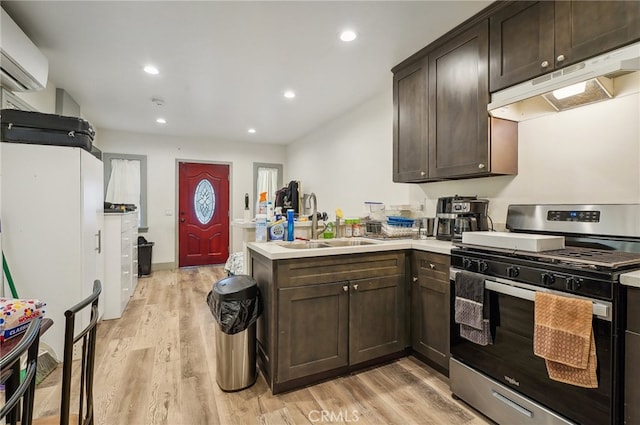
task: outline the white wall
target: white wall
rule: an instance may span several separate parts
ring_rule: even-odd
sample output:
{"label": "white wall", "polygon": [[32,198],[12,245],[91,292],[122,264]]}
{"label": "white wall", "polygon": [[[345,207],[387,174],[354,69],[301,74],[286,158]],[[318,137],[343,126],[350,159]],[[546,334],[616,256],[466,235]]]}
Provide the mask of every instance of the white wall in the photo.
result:
{"label": "white wall", "polygon": [[438,197],[455,195],[476,195],[490,200],[489,214],[498,225],[505,223],[508,204],[520,203],[640,203],[640,109],[640,94],[635,94],[519,123],[519,150],[518,175],[429,183],[414,186],[411,191],[412,201],[427,201],[427,212],[433,216]]}
{"label": "white wall", "polygon": [[349,215],[360,214],[364,200],[379,200],[387,204],[402,203],[425,203],[427,215],[434,216],[438,197],[456,195],[477,195],[490,200],[489,212],[499,230],[504,227],[508,205],[518,203],[640,203],[640,94],[635,94],[519,123],[519,172],[517,176],[506,176],[417,184],[392,184],[392,100],[390,88],[347,114],[319,128],[287,148],[288,177],[302,180],[304,192],[313,191],[318,195],[319,209],[331,212],[339,205]]}
{"label": "white wall", "polygon": [[[285,146],[227,142],[186,138],[132,133],[102,129],[98,129],[96,138],[102,152],[147,155],[147,217],[149,232],[143,236],[155,243],[152,260],[154,264],[177,262],[176,255],[177,232],[176,227],[176,211],[177,181],[176,160],[231,163],[231,181],[230,206],[231,218],[242,218],[244,205],[244,193],[253,191],[253,162],[284,163],[285,157]],[[242,237],[240,233],[232,230],[230,244],[231,252],[242,250]]]}
{"label": "white wall", "polygon": [[364,201],[383,201],[388,205],[409,203],[409,185],[392,183],[392,94],[390,80],[388,87],[355,109],[324,125],[292,144],[288,145],[286,150],[287,180],[300,180],[303,193],[315,193],[318,200],[318,210],[327,212],[333,220],[335,208],[341,208],[346,216],[359,216],[364,210]]}

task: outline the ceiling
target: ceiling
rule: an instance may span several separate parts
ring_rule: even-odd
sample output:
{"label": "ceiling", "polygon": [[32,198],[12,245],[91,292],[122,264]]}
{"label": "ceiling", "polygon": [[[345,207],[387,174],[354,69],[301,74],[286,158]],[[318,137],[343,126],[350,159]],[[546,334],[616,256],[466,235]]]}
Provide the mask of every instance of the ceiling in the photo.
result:
{"label": "ceiling", "polygon": [[[488,5],[491,1],[284,1],[3,1],[2,6],[49,59],[49,79],[56,87],[64,89],[81,107],[81,114],[97,128],[201,138],[206,140],[287,144],[388,88],[392,80],[392,67]],[[346,27],[358,32],[358,38],[350,43],[341,42],[337,36]],[[142,71],[149,62],[159,68],[161,74],[153,76]],[[296,92],[295,99],[284,99],[283,94],[288,88]],[[165,103],[159,107],[151,98],[161,98]],[[165,117],[167,124],[156,124],[157,117]],[[248,134],[248,128],[256,128],[256,134]]]}

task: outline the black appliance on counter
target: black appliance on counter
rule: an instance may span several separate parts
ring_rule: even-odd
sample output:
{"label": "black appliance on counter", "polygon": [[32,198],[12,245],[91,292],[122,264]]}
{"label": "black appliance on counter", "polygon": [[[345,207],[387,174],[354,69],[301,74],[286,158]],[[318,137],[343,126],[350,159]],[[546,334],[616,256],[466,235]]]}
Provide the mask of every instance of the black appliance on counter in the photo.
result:
{"label": "black appliance on counter", "polygon": [[482,199],[477,199],[477,196],[460,196],[456,195],[452,197],[442,197],[438,199],[436,211],[436,239],[459,241],[462,239],[462,233],[468,231],[484,231],[489,230],[488,219],[488,200]]}
{"label": "black appliance on counter", "polygon": [[[454,395],[464,400],[498,423],[541,424],[622,424],[623,388],[622,373],[626,300],[626,289],[618,283],[620,274],[640,268],[640,204],[627,205],[511,205],[508,210],[507,227],[513,232],[565,236],[565,249],[533,252],[459,244],[452,251],[450,275],[452,286],[451,294],[455,294],[455,275],[463,269],[483,275],[486,293],[489,297],[493,327],[493,345],[481,346],[460,337],[460,327],[452,321],[451,334],[450,385]],[[548,376],[544,359],[533,354],[534,310],[535,293],[539,291],[591,300],[593,304],[593,334],[596,346],[598,387],[593,389],[580,387],[551,380]]]}

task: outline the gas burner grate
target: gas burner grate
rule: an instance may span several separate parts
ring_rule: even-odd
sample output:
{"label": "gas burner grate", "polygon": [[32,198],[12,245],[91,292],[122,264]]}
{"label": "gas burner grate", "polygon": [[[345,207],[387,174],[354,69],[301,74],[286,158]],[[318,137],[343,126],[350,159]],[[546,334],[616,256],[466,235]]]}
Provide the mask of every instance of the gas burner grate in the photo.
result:
{"label": "gas burner grate", "polygon": [[550,261],[554,263],[577,266],[582,265],[591,268],[608,268],[613,269],[637,265],[640,267],[640,254],[621,251],[609,250],[601,250],[589,248],[573,247],[566,247],[568,248],[537,253],[534,257],[546,261]]}

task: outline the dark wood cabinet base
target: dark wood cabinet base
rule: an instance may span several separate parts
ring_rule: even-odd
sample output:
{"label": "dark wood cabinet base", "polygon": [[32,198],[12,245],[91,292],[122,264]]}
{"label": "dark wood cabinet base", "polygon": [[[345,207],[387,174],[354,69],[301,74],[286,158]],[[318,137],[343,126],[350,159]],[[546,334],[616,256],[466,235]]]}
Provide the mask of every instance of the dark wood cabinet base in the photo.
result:
{"label": "dark wood cabinet base", "polygon": [[[357,364],[338,368],[295,379],[280,383],[273,383],[272,392],[275,395],[308,386],[313,385],[342,376],[359,372],[369,369],[373,367],[377,367],[388,363],[411,354],[410,349],[406,349],[399,352],[386,355],[376,359],[370,360]],[[264,368],[260,367],[261,372],[265,374]]]}

